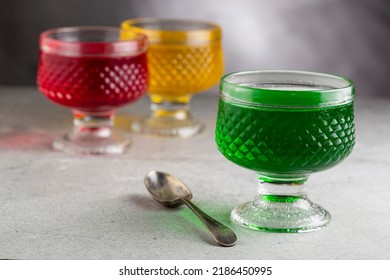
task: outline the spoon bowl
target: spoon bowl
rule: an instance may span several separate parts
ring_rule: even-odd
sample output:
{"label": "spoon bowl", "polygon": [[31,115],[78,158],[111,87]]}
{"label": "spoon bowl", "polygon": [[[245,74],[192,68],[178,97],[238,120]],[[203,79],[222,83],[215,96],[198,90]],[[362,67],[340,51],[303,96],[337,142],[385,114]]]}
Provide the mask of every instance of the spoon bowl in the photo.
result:
{"label": "spoon bowl", "polygon": [[162,172],[158,171],[151,171],[146,175],[145,180],[145,185],[150,193],[154,199],[168,207],[175,207],[184,203],[181,199],[192,199],[192,194],[189,188],[180,180],[174,176],[167,173]]}

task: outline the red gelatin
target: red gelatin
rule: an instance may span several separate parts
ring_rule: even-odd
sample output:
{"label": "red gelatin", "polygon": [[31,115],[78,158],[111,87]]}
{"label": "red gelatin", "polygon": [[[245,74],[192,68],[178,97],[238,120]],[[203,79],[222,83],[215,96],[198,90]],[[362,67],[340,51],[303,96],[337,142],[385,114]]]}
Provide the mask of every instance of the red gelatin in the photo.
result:
{"label": "red gelatin", "polygon": [[39,89],[43,94],[56,103],[82,111],[87,112],[107,112],[127,103],[133,102],[146,93],[148,82],[148,76],[146,62],[146,52],[131,56],[65,56],[41,51],[38,72],[38,85]]}

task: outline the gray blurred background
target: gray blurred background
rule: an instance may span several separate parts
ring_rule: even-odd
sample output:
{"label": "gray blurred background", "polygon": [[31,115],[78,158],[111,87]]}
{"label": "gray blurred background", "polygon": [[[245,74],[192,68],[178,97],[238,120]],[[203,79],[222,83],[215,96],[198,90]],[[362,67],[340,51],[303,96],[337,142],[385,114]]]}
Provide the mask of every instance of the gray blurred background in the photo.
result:
{"label": "gray blurred background", "polygon": [[292,69],[325,72],[346,76],[355,81],[358,95],[375,95],[390,96],[390,7],[390,0],[199,0],[21,0],[0,0],[0,85],[35,85],[36,68],[38,56],[38,37],[40,32],[46,29],[57,27],[84,25],[104,25],[117,26],[125,19],[137,17],[156,17],[187,18],[213,21],[221,25],[224,32],[225,72],[255,69]]}

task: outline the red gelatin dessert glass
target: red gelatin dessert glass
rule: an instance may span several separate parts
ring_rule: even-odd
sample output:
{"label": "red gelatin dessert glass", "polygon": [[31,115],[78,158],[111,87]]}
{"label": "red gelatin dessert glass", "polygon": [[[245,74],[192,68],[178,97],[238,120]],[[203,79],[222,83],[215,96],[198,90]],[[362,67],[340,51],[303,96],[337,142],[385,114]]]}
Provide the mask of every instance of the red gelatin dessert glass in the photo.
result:
{"label": "red gelatin dessert glass", "polygon": [[113,27],[68,27],[49,30],[42,33],[40,37],[40,55],[37,81],[39,90],[48,98],[55,103],[71,108],[74,118],[74,124],[73,131],[52,143],[54,148],[68,153],[83,154],[122,154],[130,143],[129,139],[113,129],[114,111],[119,107],[135,101],[146,93],[148,82],[148,74],[146,57],[147,43],[146,36],[117,28]]}

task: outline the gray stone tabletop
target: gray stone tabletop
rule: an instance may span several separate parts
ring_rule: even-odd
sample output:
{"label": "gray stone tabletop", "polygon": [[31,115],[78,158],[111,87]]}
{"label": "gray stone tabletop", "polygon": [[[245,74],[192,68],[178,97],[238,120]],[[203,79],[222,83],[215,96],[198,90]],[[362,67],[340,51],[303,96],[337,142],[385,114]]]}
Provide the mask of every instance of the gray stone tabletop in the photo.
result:
{"label": "gray stone tabletop", "polygon": [[[254,173],[237,166],[227,160],[218,152],[214,142],[214,132],[217,107],[217,96],[215,92],[195,96],[192,105],[193,114],[206,123],[207,128],[201,135],[188,139],[170,139],[131,135],[133,142],[131,149],[124,155],[113,157],[90,157],[72,156],[51,150],[50,144],[53,139],[71,128],[71,111],[46,100],[34,87],[1,87],[0,95],[0,259],[375,259],[390,259],[390,99],[356,98],[356,145],[353,154],[341,164],[329,170],[312,175],[309,181],[308,194],[311,199],[331,212],[333,222],[327,227],[317,232],[292,234],[259,232],[242,228],[230,222],[230,212],[234,206],[253,198],[257,191],[257,180]],[[226,248],[216,246],[204,227],[191,211],[183,206],[177,209],[166,209],[151,198],[143,183],[144,174],[155,169],[170,172],[181,178],[192,190],[195,203],[206,212],[234,229],[239,239],[237,246]],[[148,99],[144,99],[117,112],[117,127],[127,129],[133,117],[149,113]]]}

